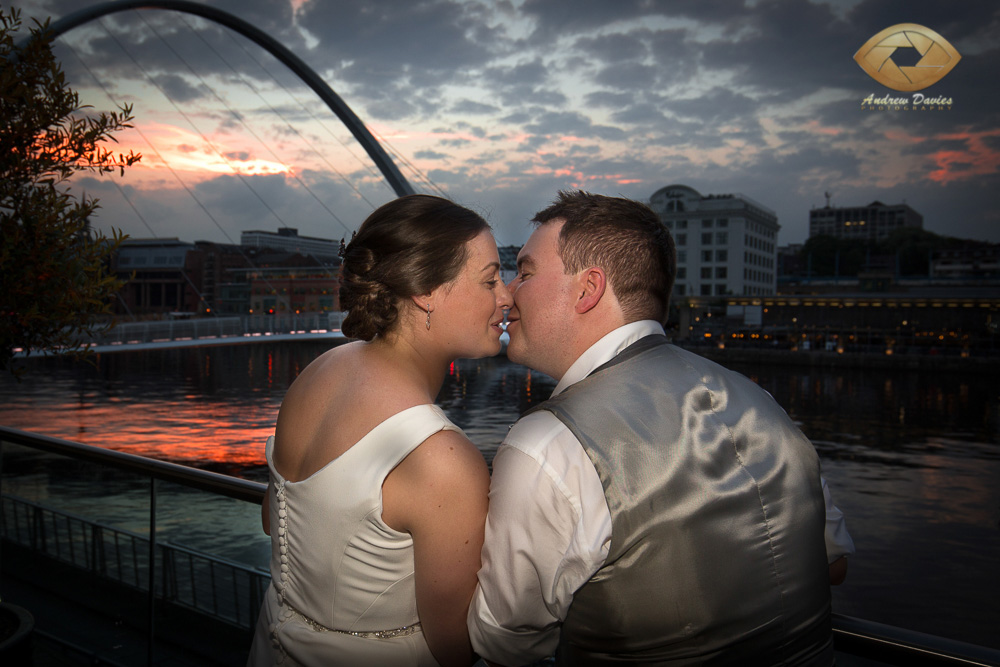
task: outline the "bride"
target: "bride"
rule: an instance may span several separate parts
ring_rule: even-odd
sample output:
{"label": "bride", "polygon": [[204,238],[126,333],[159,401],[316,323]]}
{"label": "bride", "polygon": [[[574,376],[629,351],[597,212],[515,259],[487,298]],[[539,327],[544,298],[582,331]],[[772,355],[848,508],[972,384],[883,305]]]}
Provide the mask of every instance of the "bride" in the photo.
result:
{"label": "bride", "polygon": [[393,201],[370,214],[344,252],[340,291],[341,307],[349,312],[342,325],[344,334],[360,340],[335,347],[314,360],[296,379],[283,399],[274,433],[265,446],[270,478],[262,518],[272,543],[271,584],[263,602],[248,665],[470,665],[474,658],[466,630],[466,612],[477,580],[490,479],[482,455],[434,403],[451,361],[495,355],[500,349],[500,324],[512,298],[499,276],[499,259],[490,228],[480,216],[445,199],[413,194]]}

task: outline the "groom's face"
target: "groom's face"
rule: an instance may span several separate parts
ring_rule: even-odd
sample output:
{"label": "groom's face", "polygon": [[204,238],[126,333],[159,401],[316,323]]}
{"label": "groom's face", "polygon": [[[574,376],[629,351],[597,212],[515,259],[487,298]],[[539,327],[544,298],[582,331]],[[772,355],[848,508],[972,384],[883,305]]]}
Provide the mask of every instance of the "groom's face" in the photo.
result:
{"label": "groom's face", "polygon": [[508,315],[508,332],[510,339],[507,350],[508,358],[558,379],[565,370],[563,357],[567,355],[572,323],[571,316],[574,300],[573,275],[567,275],[559,251],[559,233],[564,223],[560,219],[542,225],[535,230],[518,255],[518,275],[508,286],[515,302]]}

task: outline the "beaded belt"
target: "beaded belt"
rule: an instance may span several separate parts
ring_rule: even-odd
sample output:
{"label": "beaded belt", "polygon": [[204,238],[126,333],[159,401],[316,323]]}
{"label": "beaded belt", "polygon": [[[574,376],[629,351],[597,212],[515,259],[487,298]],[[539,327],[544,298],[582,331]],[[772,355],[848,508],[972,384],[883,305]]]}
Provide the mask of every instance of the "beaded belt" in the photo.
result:
{"label": "beaded belt", "polygon": [[389,630],[365,631],[347,631],[327,627],[317,622],[293,607],[286,600],[283,604],[292,611],[314,630],[320,632],[333,632],[361,638],[372,639],[389,639],[409,636],[421,630],[421,624],[418,622],[411,625]]}

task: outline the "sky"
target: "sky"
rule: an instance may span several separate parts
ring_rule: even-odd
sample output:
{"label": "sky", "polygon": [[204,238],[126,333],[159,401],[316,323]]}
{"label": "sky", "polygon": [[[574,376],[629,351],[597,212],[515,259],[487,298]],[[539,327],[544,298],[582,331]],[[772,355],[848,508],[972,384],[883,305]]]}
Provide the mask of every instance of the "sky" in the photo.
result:
{"label": "sky", "polygon": [[[447,196],[485,216],[501,245],[522,245],[530,233],[529,219],[567,188],[647,201],[661,187],[681,183],[708,194],[742,193],[777,213],[780,246],[807,240],[809,212],[814,207],[906,203],[924,216],[924,229],[945,235],[1000,243],[1000,5],[994,0],[758,0],[215,0],[206,2],[267,32],[313,68],[380,140],[415,190]],[[121,229],[133,237],[239,242],[239,231],[296,227],[302,235],[340,239],[395,194],[348,130],[312,91],[266,51],[228,28],[183,12],[144,9],[118,12],[68,31],[55,44],[69,83],[95,111],[131,103],[136,127],[118,135],[119,149],[133,149],[144,158],[124,176],[77,177],[72,190],[101,200],[94,227]],[[898,23],[915,23],[935,31],[962,56],[952,71],[919,94],[940,104],[869,109],[862,103],[868,96],[912,99],[916,92],[897,92],[872,79],[853,58],[872,36]],[[56,19],[96,3],[89,0],[34,0],[11,3],[27,17]]]}

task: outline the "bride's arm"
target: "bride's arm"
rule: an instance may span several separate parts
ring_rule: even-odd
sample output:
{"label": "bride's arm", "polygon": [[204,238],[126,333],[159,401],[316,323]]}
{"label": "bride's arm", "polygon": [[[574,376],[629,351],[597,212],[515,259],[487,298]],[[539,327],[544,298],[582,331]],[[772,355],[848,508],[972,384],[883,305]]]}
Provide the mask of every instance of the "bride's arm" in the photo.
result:
{"label": "bride's arm", "polygon": [[442,431],[429,438],[409,455],[386,479],[383,485],[383,520],[390,526],[410,533],[414,542],[415,580],[418,614],[430,650],[442,665],[470,665],[474,657],[468,637],[466,618],[468,607],[477,581],[488,501],[489,474],[481,453],[462,434],[451,431]]}

